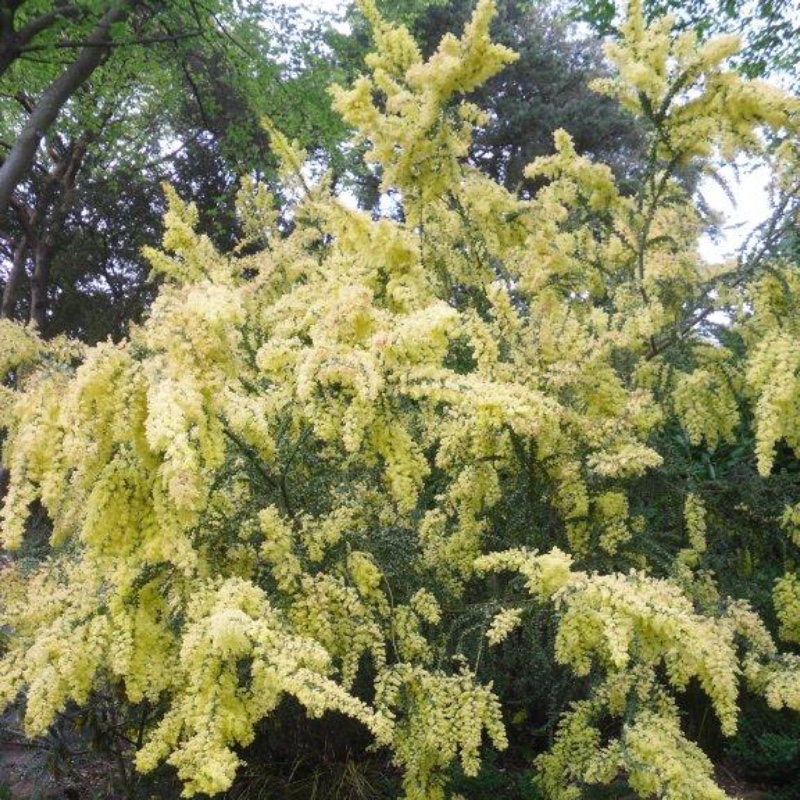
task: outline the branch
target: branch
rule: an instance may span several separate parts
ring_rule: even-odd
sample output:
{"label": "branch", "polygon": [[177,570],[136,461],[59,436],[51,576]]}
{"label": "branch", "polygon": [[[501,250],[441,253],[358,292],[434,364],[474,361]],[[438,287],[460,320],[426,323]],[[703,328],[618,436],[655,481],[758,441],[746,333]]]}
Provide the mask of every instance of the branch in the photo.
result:
{"label": "branch", "polygon": [[11,205],[14,210],[17,220],[24,233],[29,239],[33,239],[34,235],[31,210],[16,198],[12,198]]}
{"label": "branch", "polygon": [[[75,60],[50,86],[41,96],[0,169],[0,210],[6,208],[16,187],[30,169],[42,138],[55,121],[66,102],[89,78],[95,70],[108,57],[109,47],[85,47]],[[104,15],[89,38],[90,43],[106,42],[113,25],[125,20],[140,0],[121,0]]]}
{"label": "branch", "polygon": [[20,30],[16,32],[15,37],[17,46],[24,46],[40,33],[50,27],[60,18],[66,18],[80,16],[80,9],[74,6],[56,8],[43,14],[39,17],[32,20]]}
{"label": "branch", "polygon": [[192,94],[196,101],[201,118],[206,130],[216,136],[216,132],[210,117],[206,111],[200,90],[192,76],[189,66],[185,60],[181,60],[181,67]]}
{"label": "branch", "polygon": [[21,52],[26,54],[33,52],[54,49],[106,48],[111,49],[123,47],[137,46],[176,41],[203,35],[201,30],[175,34],[167,34],[124,41],[98,41],[56,42],[48,44],[34,45],[23,48]]}
{"label": "branch", "polygon": [[163,163],[171,160],[187,147],[190,144],[198,140],[204,131],[199,130],[189,137],[179,146],[173,150],[163,155],[153,159],[141,166],[140,170],[143,171],[150,169]]}
{"label": "branch", "polygon": [[[791,191],[786,193],[770,218],[760,227],[766,229],[759,246],[746,263],[741,256],[737,266],[737,278],[729,284],[731,288],[737,288],[751,277],[769,255],[773,246],[781,241],[784,235],[795,226],[793,220],[784,216],[790,203],[797,195],[800,190],[800,185],[796,185]],[[699,325],[706,321],[709,316],[717,310],[712,303],[696,311],[673,335],[660,342],[645,356],[646,360],[650,360],[685,338]]]}
{"label": "branch", "polygon": [[32,98],[24,92],[20,91],[13,95],[13,99],[28,113],[32,112],[34,108],[34,103]]}
{"label": "branch", "polygon": [[14,250],[12,263],[2,295],[0,303],[0,318],[13,319],[20,286],[25,275],[25,267],[29,245],[29,241],[26,235],[22,235]]}
{"label": "branch", "polygon": [[0,13],[2,20],[2,37],[0,41],[0,77],[4,74],[10,66],[21,54],[24,47],[40,33],[53,25],[58,19],[79,15],[81,10],[74,6],[58,8],[45,13],[33,19],[18,31],[14,31],[13,24],[13,18],[18,7],[22,5],[20,1],[10,3],[6,0],[5,7]]}

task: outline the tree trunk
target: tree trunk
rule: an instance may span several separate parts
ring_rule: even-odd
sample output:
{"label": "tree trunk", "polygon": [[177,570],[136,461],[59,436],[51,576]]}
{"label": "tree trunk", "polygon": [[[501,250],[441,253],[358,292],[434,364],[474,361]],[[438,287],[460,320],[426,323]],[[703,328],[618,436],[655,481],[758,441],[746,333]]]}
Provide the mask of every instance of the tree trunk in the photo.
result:
{"label": "tree trunk", "polygon": [[12,264],[4,290],[0,307],[0,318],[12,319],[13,317],[20,285],[25,273],[25,267],[29,242],[24,234],[15,248]]}
{"label": "tree trunk", "polygon": [[16,187],[30,169],[43,136],[54,122],[65,103],[107,57],[111,47],[101,45],[109,41],[112,25],[123,21],[140,0],[117,0],[112,7],[101,19],[86,41],[87,45],[68,68],[58,77],[42,95],[0,169],[0,209],[6,208]]}
{"label": "tree trunk", "polygon": [[31,282],[31,321],[36,327],[41,336],[45,335],[47,304],[47,292],[49,284],[52,250],[48,237],[45,237],[36,244],[33,251],[34,261],[34,267]]}
{"label": "tree trunk", "polygon": [[[47,295],[58,236],[64,225],[65,219],[74,202],[76,180],[83,163],[92,134],[85,134],[68,148],[68,153],[55,170],[53,185],[61,185],[61,196],[50,210],[48,219],[46,204],[41,207],[39,235],[33,246],[34,267],[31,285],[31,320],[38,328],[40,335],[44,335],[44,330],[48,305]],[[105,116],[103,123],[109,118]]]}

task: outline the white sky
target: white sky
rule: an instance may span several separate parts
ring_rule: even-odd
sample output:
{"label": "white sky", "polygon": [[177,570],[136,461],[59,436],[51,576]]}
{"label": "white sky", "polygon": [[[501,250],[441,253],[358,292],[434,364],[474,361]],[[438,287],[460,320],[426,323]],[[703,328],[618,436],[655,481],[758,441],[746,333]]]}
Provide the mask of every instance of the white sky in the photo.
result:
{"label": "white sky", "polygon": [[310,12],[320,12],[334,14],[343,14],[344,9],[348,4],[348,0],[279,0],[283,5]]}
{"label": "white sky", "polygon": [[719,263],[734,256],[753,229],[769,217],[771,209],[768,189],[770,176],[770,171],[766,166],[753,163],[740,162],[737,166],[739,172],[732,167],[726,167],[721,171],[721,175],[728,185],[735,201],[734,206],[722,188],[714,181],[707,179],[701,184],[701,190],[706,200],[712,208],[724,217],[721,240],[715,244],[707,235],[702,237],[700,243],[700,252],[706,260]]}

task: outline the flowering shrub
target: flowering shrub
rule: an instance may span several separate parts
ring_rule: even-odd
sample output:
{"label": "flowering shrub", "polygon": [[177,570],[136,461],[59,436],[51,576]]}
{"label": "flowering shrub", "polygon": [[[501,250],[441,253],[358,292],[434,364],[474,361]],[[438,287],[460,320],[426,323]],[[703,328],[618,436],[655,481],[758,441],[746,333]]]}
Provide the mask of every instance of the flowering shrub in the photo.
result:
{"label": "flowering shrub", "polygon": [[[742,408],[753,414],[759,470],[769,475],[778,445],[800,450],[800,275],[762,249],[734,264],[711,267],[696,252],[704,220],[680,178],[683,167],[709,170],[717,157],[765,151],[763,130],[787,142],[770,150],[787,209],[798,178],[798,101],[765,84],[745,81],[723,66],[737,44],[728,38],[700,46],[690,32],[673,38],[669,18],[647,29],[635,0],[619,42],[608,50],[620,77],[599,87],[648,120],[652,155],[635,194],[621,191],[608,168],[577,154],[566,131],[555,132],[556,152],[527,168],[543,185],[531,199],[519,199],[483,176],[464,157],[483,112],[460,98],[515,58],[489,40],[492,0],[481,0],[461,40],[449,35],[426,63],[406,30],[386,24],[366,1],[376,45],[367,76],[333,92],[337,109],[354,128],[400,207],[391,218],[376,219],[337,200],[325,180],[308,186],[303,154],[273,129],[289,203],[281,226],[267,190],[245,182],[239,201],[248,246],[223,255],[195,231],[196,210],[170,192],[163,249],[149,255],[164,284],[146,322],[125,341],[77,351],[3,322],[0,364],[7,377],[0,399],[10,483],[1,521],[4,547],[19,547],[32,502],[40,501],[53,523],[50,555],[32,571],[17,563],[3,573],[0,622],[11,634],[0,665],[0,707],[24,696],[27,733],[40,735],[69,702],[85,703],[100,684],[121,685],[129,702],[158,708],[135,763],[145,773],[164,760],[176,767],[187,796],[229,788],[256,726],[291,695],[315,718],[333,710],[358,719],[402,769],[407,798],[442,798],[453,761],[474,775],[485,742],[502,750],[507,740],[500,700],[446,632],[467,597],[487,597],[486,646],[496,646],[526,623],[531,609],[549,609],[558,626],[552,658],[586,680],[584,695],[561,720],[553,748],[538,759],[539,785],[550,798],[579,798],[583,786],[623,779],[641,796],[722,798],[706,755],[683,733],[676,696],[694,679],[707,695],[726,735],[737,728],[737,695],[744,683],[777,707],[800,708],[800,658],[783,654],[747,602],[722,596],[704,564],[708,522],[702,499],[686,487],[684,539],[667,568],[648,558],[649,520],[634,508],[636,480],[663,464],[657,435],[672,423],[711,449],[736,437]],[[798,577],[789,573],[774,594],[784,635],[797,639]],[[714,308],[727,311],[739,347],[711,338],[702,324]],[[796,538],[797,507],[788,508],[784,523]]]}

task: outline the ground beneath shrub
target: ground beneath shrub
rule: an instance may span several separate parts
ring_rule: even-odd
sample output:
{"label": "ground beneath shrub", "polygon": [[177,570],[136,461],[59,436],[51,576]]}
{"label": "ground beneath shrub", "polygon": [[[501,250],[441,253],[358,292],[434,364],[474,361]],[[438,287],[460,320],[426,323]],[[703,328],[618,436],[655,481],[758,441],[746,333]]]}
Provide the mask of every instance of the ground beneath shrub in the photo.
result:
{"label": "ground beneath shrub", "polygon": [[[12,713],[0,717],[0,800],[110,800],[116,796],[112,789],[114,765],[93,754],[65,752],[58,753],[52,748],[41,744],[26,742],[20,733],[18,721]],[[717,777],[720,785],[731,797],[743,800],[767,800],[772,787],[748,783],[737,777],[733,765],[723,763],[717,766]]]}
{"label": "ground beneath shrub", "polygon": [[0,717],[0,800],[109,800],[115,796],[110,790],[112,766],[86,752],[56,744],[26,741],[20,730],[19,722],[15,714],[8,713]]}
{"label": "ground beneath shrub", "polygon": [[743,800],[766,800],[769,796],[771,791],[775,791],[775,787],[760,786],[745,782],[737,777],[732,766],[727,764],[720,764],[716,766],[717,780],[719,784],[726,792],[729,796]]}

